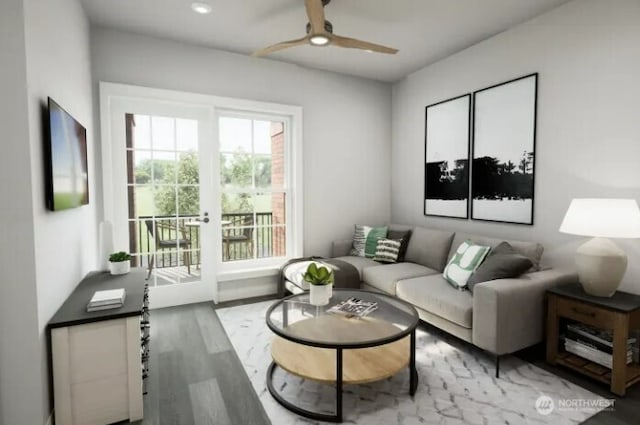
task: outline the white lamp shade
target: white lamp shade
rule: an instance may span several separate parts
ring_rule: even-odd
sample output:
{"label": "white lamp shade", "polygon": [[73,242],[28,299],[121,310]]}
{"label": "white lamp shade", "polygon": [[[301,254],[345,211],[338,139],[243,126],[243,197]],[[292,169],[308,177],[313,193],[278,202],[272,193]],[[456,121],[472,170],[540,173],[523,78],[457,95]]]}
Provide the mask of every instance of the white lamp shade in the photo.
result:
{"label": "white lamp shade", "polygon": [[574,199],[569,206],[559,230],[564,233],[595,237],[616,238],[640,238],[640,209],[635,199],[608,199],[598,198],[596,199]]}

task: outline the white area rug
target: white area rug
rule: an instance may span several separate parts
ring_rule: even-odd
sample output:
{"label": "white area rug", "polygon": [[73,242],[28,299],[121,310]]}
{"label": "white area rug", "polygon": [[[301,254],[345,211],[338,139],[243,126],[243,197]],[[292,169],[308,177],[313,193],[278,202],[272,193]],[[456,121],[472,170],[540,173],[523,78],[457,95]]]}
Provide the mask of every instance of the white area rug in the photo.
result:
{"label": "white area rug", "polygon": [[[394,425],[435,424],[442,425],[465,424],[491,425],[496,424],[578,424],[594,414],[601,408],[583,407],[590,401],[597,404],[603,398],[513,356],[507,356],[501,362],[500,379],[495,379],[493,360],[474,347],[451,338],[446,341],[440,336],[434,336],[419,327],[417,333],[416,363],[419,375],[419,386],[413,399],[408,395],[409,373],[400,373],[392,378],[371,384],[348,386],[344,388],[343,409],[345,423],[368,425]],[[271,361],[270,342],[272,335],[265,322],[265,313],[272,301],[217,310],[218,315],[273,425],[314,424],[319,423],[299,416],[278,405],[266,388],[266,372]],[[288,400],[293,400],[306,409],[327,413],[334,413],[335,387],[298,378],[278,369],[274,378],[274,384]],[[563,408],[559,405],[561,400],[580,400],[580,409]],[[550,410],[548,404],[537,407],[547,408],[536,410],[536,401],[542,396],[548,396],[554,403]]]}

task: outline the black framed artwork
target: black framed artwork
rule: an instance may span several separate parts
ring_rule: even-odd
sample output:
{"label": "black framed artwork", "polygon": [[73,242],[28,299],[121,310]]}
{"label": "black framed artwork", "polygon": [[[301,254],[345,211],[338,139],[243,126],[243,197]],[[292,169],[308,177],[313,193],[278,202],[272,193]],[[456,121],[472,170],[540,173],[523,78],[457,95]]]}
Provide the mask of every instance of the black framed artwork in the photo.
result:
{"label": "black framed artwork", "polygon": [[532,225],[534,206],[535,155],[537,91],[538,74],[535,73],[477,91],[473,93],[474,106],[471,192],[471,219],[491,221]]}
{"label": "black framed artwork", "polygon": [[428,216],[436,216],[468,219],[469,178],[470,123],[471,111],[471,93],[426,106],[425,111],[425,179],[424,214]]}

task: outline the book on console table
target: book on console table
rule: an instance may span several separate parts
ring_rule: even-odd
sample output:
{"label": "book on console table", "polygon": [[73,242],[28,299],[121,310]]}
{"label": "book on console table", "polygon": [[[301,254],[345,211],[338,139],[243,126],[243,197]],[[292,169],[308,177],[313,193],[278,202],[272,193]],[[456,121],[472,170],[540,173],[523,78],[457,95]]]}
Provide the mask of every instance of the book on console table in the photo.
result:
{"label": "book on console table", "polygon": [[350,297],[350,298],[339,303],[327,310],[330,313],[338,314],[342,314],[350,317],[352,316],[363,317],[367,315],[376,310],[378,306],[377,302],[369,301],[365,301],[354,297]]}
{"label": "book on console table", "polygon": [[87,306],[87,312],[93,312],[97,311],[113,309],[118,308],[120,308],[124,305],[121,303],[116,303],[112,304],[108,304],[96,306]]}
{"label": "book on console table", "polygon": [[86,307],[88,312],[111,309],[123,307],[126,294],[124,287],[119,289],[96,291]]}

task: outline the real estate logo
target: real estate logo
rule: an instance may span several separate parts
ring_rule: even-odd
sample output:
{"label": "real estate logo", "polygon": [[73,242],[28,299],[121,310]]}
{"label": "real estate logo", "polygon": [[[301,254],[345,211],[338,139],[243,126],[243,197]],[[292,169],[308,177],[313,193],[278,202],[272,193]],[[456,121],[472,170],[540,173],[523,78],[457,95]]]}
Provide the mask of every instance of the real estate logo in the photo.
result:
{"label": "real estate logo", "polygon": [[546,395],[542,395],[535,401],[535,408],[538,413],[545,416],[550,414],[554,410],[555,406],[554,400]]}

